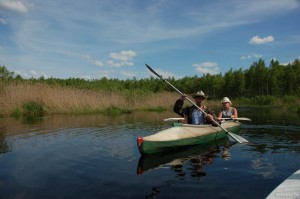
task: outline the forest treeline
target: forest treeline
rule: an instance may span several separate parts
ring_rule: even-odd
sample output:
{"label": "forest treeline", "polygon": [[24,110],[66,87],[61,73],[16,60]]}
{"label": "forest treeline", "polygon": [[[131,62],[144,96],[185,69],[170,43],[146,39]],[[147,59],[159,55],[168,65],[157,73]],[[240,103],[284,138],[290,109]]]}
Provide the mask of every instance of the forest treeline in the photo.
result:
{"label": "forest treeline", "polygon": [[[171,78],[167,78],[168,81],[184,93],[190,94],[201,89],[212,98],[222,98],[223,96],[227,96],[231,98],[250,98],[256,96],[273,96],[277,97],[286,96],[300,96],[300,60],[296,58],[293,62],[286,65],[281,64],[276,60],[272,60],[268,66],[263,59],[254,62],[248,69],[231,69],[223,74],[212,75],[208,74],[199,77],[196,75],[192,77],[186,77],[179,79]],[[12,72],[8,71],[5,66],[0,66],[0,73],[1,87],[8,83],[20,84],[25,82],[30,84],[41,83],[55,86],[68,87],[91,90],[111,91],[138,90],[141,92],[152,92],[156,93],[169,91],[174,92],[172,88],[159,79],[152,77],[138,80],[135,78],[124,80],[103,78],[99,79],[87,80],[79,78],[58,79],[53,77],[49,78],[40,77],[40,78],[23,79],[20,75],[16,75]]]}

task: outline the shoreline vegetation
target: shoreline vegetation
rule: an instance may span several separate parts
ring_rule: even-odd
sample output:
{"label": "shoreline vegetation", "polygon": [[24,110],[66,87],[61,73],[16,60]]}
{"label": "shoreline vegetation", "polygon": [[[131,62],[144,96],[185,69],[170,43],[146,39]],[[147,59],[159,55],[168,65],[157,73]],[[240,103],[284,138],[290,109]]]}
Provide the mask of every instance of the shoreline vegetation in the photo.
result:
{"label": "shoreline vegetation", "polygon": [[24,115],[25,116],[42,116],[45,114],[82,114],[99,113],[111,115],[125,113],[129,113],[135,111],[164,111],[172,107],[168,106],[171,105],[179,94],[166,92],[160,93],[155,93],[143,92],[138,90],[134,91],[121,91],[117,92],[113,91],[98,91],[72,88],[68,87],[53,86],[42,83],[28,84],[30,83],[24,83],[20,84],[10,84],[5,86],[0,93],[0,115],[3,116],[10,116],[9,115],[17,117]]}
{"label": "shoreline vegetation", "polygon": [[[106,91],[79,89],[67,87],[54,86],[43,83],[36,83],[34,84],[26,83],[20,84],[8,84],[2,87],[0,94],[0,117],[9,116],[18,117],[25,116],[30,117],[41,116],[51,114],[87,114],[98,113],[108,115],[115,115],[134,112],[135,111],[167,111],[172,110],[174,102],[181,96],[176,92],[159,92],[155,93],[138,90],[110,91]],[[287,96],[280,98],[269,96],[258,96],[251,98],[247,98],[231,99],[235,107],[259,107],[264,106],[287,107],[289,110],[300,113],[300,101],[297,97]],[[221,107],[220,99],[208,99],[205,105],[216,108]],[[185,105],[190,105],[187,101]]]}
{"label": "shoreline vegetation", "polygon": [[[138,80],[134,77],[131,79],[124,80],[103,78],[87,80],[79,78],[60,79],[51,77],[47,78],[43,77],[26,79],[7,70],[6,66],[0,66],[0,117],[6,116],[21,117],[19,116],[39,117],[48,114],[84,114],[99,113],[109,115],[114,115],[126,113],[130,113],[134,111],[169,111],[173,109],[173,104],[180,96],[174,89],[159,79],[152,77]],[[288,64],[281,64],[276,60],[272,60],[268,67],[262,58],[257,61],[253,63],[248,69],[241,69],[235,70],[231,69],[223,74],[218,74],[214,75],[206,74],[202,76],[186,77],[179,79],[169,77],[167,80],[173,85],[181,91],[189,95],[199,90],[203,90],[209,97],[205,104],[213,109],[221,108],[220,100],[225,96],[230,98],[234,107],[262,107],[266,106],[284,108],[294,112],[300,113],[300,59],[296,59]],[[187,101],[186,105],[190,105]]]}

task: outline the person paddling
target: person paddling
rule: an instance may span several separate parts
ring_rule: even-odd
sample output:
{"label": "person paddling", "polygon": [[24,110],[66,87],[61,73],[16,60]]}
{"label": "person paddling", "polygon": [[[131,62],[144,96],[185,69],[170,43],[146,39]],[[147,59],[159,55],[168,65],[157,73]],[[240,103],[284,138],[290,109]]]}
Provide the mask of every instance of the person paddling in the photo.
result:
{"label": "person paddling", "polygon": [[236,108],[232,107],[232,104],[229,98],[228,97],[224,97],[221,102],[223,107],[219,113],[218,118],[232,118],[230,119],[238,118],[238,112]]}
{"label": "person paddling", "polygon": [[173,111],[181,116],[185,118],[186,119],[182,122],[184,123],[193,124],[198,124],[196,125],[203,124],[211,124],[215,125],[213,121],[211,120],[213,119],[218,122],[220,121],[215,117],[215,116],[214,112],[204,104],[204,103],[207,98],[207,97],[202,90],[201,90],[191,96],[195,99],[195,104],[204,111],[204,112],[208,114],[206,116],[203,112],[193,105],[185,108],[182,108],[185,100],[187,96],[185,94],[181,96],[181,98],[176,101],[173,108]]}

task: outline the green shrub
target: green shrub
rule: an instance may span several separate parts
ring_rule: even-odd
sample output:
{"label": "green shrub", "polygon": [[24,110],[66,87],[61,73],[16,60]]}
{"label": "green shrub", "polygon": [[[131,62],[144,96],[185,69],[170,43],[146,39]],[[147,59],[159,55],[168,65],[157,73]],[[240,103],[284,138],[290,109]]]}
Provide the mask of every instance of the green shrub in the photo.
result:
{"label": "green shrub", "polygon": [[103,114],[107,115],[114,116],[122,114],[130,113],[133,112],[127,109],[120,108],[118,107],[113,106],[108,108],[107,108],[102,111]]}
{"label": "green shrub", "polygon": [[42,117],[44,114],[44,110],[43,105],[37,102],[33,101],[28,101],[30,102],[26,102],[23,104],[24,116],[29,117]]}
{"label": "green shrub", "polygon": [[144,109],[144,111],[148,111],[159,112],[163,112],[169,109],[166,108],[161,106],[157,106],[159,107],[156,107]]}
{"label": "green shrub", "polygon": [[21,109],[20,108],[16,108],[12,111],[11,116],[12,116],[16,118],[19,118],[21,115]]}
{"label": "green shrub", "polygon": [[282,99],[284,104],[296,104],[298,99],[298,97],[296,96],[291,96],[285,95],[285,97],[284,95]]}
{"label": "green shrub", "polygon": [[275,104],[276,98],[273,96],[257,96],[253,98],[252,97],[252,101],[253,105],[260,105],[258,106],[267,105],[271,105]]}
{"label": "green shrub", "polygon": [[235,107],[236,106],[246,106],[252,104],[252,100],[249,98],[239,98],[235,99],[235,101],[234,103],[232,99],[232,101]]}

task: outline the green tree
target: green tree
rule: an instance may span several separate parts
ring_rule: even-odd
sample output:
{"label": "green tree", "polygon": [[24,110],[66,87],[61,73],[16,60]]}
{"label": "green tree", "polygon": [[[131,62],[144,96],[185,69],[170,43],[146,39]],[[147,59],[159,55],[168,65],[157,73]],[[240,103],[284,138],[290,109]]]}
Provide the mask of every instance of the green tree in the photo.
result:
{"label": "green tree", "polygon": [[225,73],[224,78],[224,83],[225,81],[223,90],[224,91],[223,95],[229,97],[234,97],[234,75],[233,70],[231,67],[229,71]]}
{"label": "green tree", "polygon": [[276,60],[272,60],[270,64],[269,71],[270,71],[269,82],[270,91],[270,95],[276,95],[274,96],[279,95],[283,92],[282,90],[283,86],[284,74],[283,67],[278,63],[280,62]]}
{"label": "green tree", "polygon": [[233,90],[232,90],[234,97],[243,97],[243,95],[245,91],[245,80],[244,73],[242,69],[238,69],[240,70],[234,71],[233,76],[234,81],[233,82]]}
{"label": "green tree", "polygon": [[299,59],[295,59],[293,63],[291,65],[293,73],[293,76],[291,81],[293,81],[293,85],[294,87],[293,91],[294,91],[293,93],[299,96],[300,94],[300,85],[299,87],[300,83],[300,61]]}
{"label": "green tree", "polygon": [[9,79],[12,79],[14,74],[14,72],[12,72],[8,71],[6,67],[3,65],[4,66],[0,66],[0,79],[1,81],[5,81]]}
{"label": "green tree", "polygon": [[263,95],[267,94],[268,86],[267,81],[268,83],[268,78],[267,80],[268,74],[268,69],[266,68],[264,60],[260,59],[259,60],[258,62],[254,62],[249,69],[245,73],[245,83],[247,92],[249,96]]}

